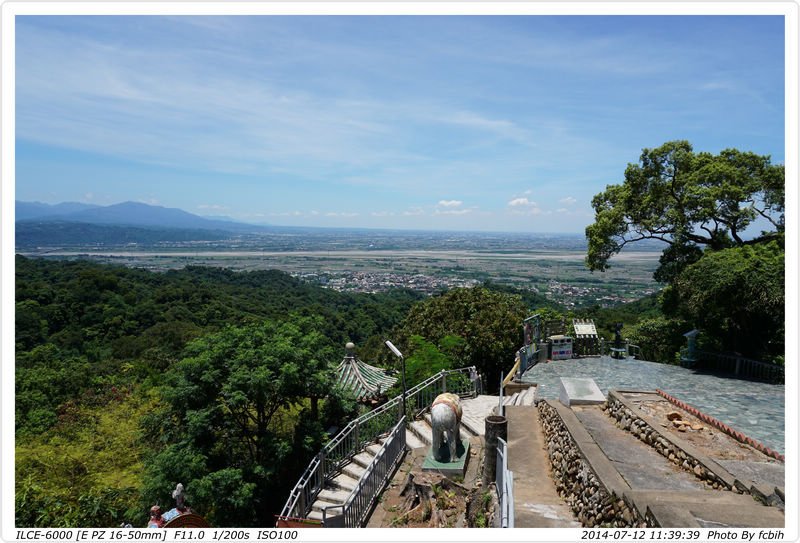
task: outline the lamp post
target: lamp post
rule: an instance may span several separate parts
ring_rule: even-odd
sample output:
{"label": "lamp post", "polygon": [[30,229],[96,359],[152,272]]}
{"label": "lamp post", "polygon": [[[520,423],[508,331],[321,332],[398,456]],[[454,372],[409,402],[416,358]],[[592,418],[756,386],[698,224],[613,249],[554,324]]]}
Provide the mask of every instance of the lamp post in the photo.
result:
{"label": "lamp post", "polygon": [[406,391],[405,368],[405,362],[403,354],[395,347],[391,341],[387,340],[386,339],[385,344],[401,361],[402,371],[402,396],[403,416],[407,415],[406,404]]}

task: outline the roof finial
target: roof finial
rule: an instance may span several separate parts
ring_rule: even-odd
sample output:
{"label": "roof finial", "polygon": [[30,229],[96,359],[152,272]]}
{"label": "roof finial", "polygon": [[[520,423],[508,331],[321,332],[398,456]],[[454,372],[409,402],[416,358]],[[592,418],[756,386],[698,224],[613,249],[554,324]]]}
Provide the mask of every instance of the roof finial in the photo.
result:
{"label": "roof finial", "polygon": [[346,353],[346,357],[351,358],[355,357],[354,356],[354,352],[355,346],[353,342],[349,342],[345,345]]}

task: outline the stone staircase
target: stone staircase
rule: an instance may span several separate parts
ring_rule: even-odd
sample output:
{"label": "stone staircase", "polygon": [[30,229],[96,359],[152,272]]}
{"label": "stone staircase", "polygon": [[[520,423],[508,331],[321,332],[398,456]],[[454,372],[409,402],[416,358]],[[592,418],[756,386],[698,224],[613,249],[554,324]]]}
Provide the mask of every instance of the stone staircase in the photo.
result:
{"label": "stone staircase", "polygon": [[[342,472],[332,479],[319,494],[306,518],[322,521],[322,512],[323,508],[344,503],[358,484],[365,471],[382,447],[384,439],[379,439],[354,456],[351,461],[342,468]],[[485,417],[498,409],[499,396],[478,395],[478,396],[461,400],[462,413],[461,428],[462,439],[485,434]],[[414,449],[430,446],[432,435],[430,420],[430,413],[425,413],[420,419],[412,421],[406,428],[406,449]],[[535,386],[526,390],[504,398],[504,405],[533,405]],[[338,514],[338,509],[328,512],[332,515]]]}
{"label": "stone staircase", "polygon": [[[321,490],[313,504],[307,518],[321,521],[323,517],[323,508],[344,503],[358,484],[365,471],[382,447],[385,439],[381,438],[377,442],[370,444],[363,450],[352,458],[350,462],[342,468],[342,472],[328,482],[323,490]],[[329,512],[329,516],[336,516],[340,511],[336,509]]]}

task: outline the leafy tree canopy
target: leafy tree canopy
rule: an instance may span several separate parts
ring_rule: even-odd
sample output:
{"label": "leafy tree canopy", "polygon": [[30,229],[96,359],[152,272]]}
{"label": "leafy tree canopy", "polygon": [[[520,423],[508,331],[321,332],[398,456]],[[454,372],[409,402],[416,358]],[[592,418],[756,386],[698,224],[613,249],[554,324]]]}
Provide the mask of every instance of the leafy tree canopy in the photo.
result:
{"label": "leafy tree canopy", "polygon": [[[442,295],[430,298],[413,306],[401,328],[402,343],[407,349],[411,344],[410,338],[415,335],[437,344],[448,352],[456,367],[475,365],[486,378],[490,390],[498,380],[500,372],[507,372],[513,365],[515,353],[522,343],[521,324],[528,312],[519,296],[499,293],[476,287],[452,290]],[[463,338],[463,343],[446,339],[446,335]]]}
{"label": "leafy tree canopy", "polygon": [[[605,271],[610,258],[630,243],[648,239],[660,240],[668,244],[655,278],[668,283],[686,266],[700,259],[702,248],[719,249],[760,243],[780,237],[784,229],[784,165],[772,165],[769,157],[732,149],[725,149],[717,155],[706,152],[695,153],[688,141],[670,141],[657,148],[643,150],[639,164],[628,164],[623,185],[611,185],[593,198],[592,204],[595,211],[595,222],[585,229],[588,242],[587,265],[591,270]],[[757,217],[770,225],[770,230],[748,240],[744,233]]]}
{"label": "leafy tree canopy", "polygon": [[784,263],[785,251],[777,240],[769,243],[708,252],[702,259],[686,268],[664,293],[665,311],[705,331],[707,346],[716,350],[734,351],[755,358],[774,358],[783,354],[785,324]]}
{"label": "leafy tree canopy", "polygon": [[166,494],[178,482],[184,482],[196,509],[209,516],[211,524],[241,526],[268,525],[285,494],[275,490],[289,484],[281,478],[291,460],[293,437],[276,431],[274,418],[281,410],[302,404],[304,398],[323,395],[332,388],[333,368],[339,351],[317,330],[321,325],[320,319],[296,318],[288,322],[266,322],[240,327],[232,327],[196,340],[187,346],[187,355],[166,374],[162,393],[169,406],[155,434],[170,444],[148,464],[144,493],[153,503],[168,503]]}

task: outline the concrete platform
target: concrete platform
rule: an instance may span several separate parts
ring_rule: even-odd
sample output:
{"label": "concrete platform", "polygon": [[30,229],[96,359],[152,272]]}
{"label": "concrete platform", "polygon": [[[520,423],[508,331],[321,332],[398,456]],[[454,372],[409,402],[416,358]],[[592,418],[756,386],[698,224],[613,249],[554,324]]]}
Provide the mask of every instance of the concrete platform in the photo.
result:
{"label": "concrete platform", "polygon": [[505,411],[508,422],[508,467],[514,474],[514,501],[515,527],[524,528],[579,528],[580,526],[571,510],[558,495],[553,482],[543,433],[536,408],[524,406],[508,406]]}
{"label": "concrete platform", "polygon": [[559,401],[566,406],[601,404],[605,402],[606,398],[601,391],[593,379],[587,378],[572,378],[560,377]]}
{"label": "concrete platform", "polygon": [[[432,450],[429,451],[422,465],[422,471],[429,471],[438,473],[450,477],[464,477],[469,459],[470,442],[468,438],[463,438],[457,447],[456,452],[457,458],[451,461],[440,461],[435,458]],[[440,448],[440,457],[449,457],[449,449],[445,443]]]}

